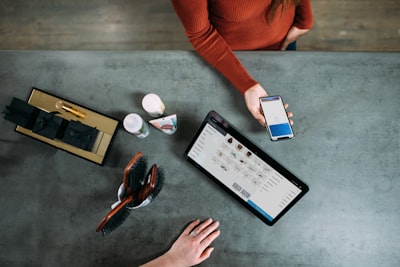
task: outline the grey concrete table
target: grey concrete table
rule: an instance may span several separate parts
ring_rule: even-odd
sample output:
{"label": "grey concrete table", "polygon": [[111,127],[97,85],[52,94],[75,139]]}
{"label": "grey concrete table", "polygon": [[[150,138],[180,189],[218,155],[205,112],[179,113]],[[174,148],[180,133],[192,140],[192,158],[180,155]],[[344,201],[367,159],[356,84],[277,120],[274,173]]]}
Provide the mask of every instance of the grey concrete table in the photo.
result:
{"label": "grey concrete table", "polygon": [[[281,94],[295,114],[295,140],[274,143],[269,140],[266,133],[250,116],[240,94],[193,52],[168,51],[150,52],[25,52],[3,51],[0,55],[0,105],[3,110],[13,96],[26,99],[33,85],[122,120],[126,113],[135,112],[150,120],[141,107],[141,98],[148,92],[158,93],[165,102],[167,114],[178,114],[178,130],[172,137],[153,129],[147,139],[139,139],[120,129],[104,166],[100,166],[14,132],[14,124],[1,119],[0,166],[0,213],[0,266],[135,266],[165,251],[187,222],[193,219],[211,217],[221,222],[221,236],[215,243],[215,252],[203,266],[400,266],[400,169],[399,165],[400,53],[250,52],[242,52],[237,54],[253,76],[267,88],[270,94]],[[182,154],[206,114],[214,108],[263,149],[309,185],[311,191],[272,228],[264,224],[184,160]],[[164,169],[166,180],[160,195],[147,207],[134,211],[121,227],[105,238],[94,230],[116,198],[116,191],[122,180],[123,168],[137,151],[143,151],[150,163],[155,162]]]}

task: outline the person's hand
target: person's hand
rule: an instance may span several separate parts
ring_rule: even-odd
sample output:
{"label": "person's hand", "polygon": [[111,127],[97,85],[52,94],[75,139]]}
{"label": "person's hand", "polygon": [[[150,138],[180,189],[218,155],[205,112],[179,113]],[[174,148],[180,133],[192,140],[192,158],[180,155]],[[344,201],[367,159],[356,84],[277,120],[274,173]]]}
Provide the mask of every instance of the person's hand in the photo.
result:
{"label": "person's hand", "polygon": [[189,224],[186,228],[174,243],[170,249],[166,254],[170,259],[174,263],[173,266],[178,267],[186,267],[196,265],[209,258],[214,248],[209,247],[212,242],[220,235],[220,231],[216,229],[220,226],[218,221],[214,221],[210,218],[201,223],[198,219]]}
{"label": "person's hand", "polygon": [[151,267],[155,266],[172,267],[187,267],[199,264],[210,257],[213,250],[213,248],[208,246],[220,235],[220,231],[217,229],[219,226],[219,222],[210,218],[201,223],[200,220],[196,220],[190,223],[185,229],[167,252],[159,257],[141,266],[144,267]]}
{"label": "person's hand", "polygon": [[300,29],[294,26],[292,26],[288,32],[285,39],[282,44],[281,46],[281,50],[285,51],[289,44],[295,41],[305,34],[310,30],[308,29]]}
{"label": "person's hand", "polygon": [[[246,105],[248,109],[253,116],[264,128],[266,127],[266,123],[265,118],[262,112],[259,100],[260,97],[268,96],[267,92],[266,92],[260,84],[256,84],[256,85],[252,87],[245,91],[244,96]],[[293,113],[291,112],[287,112],[287,114],[288,118],[289,118],[293,117]],[[286,102],[284,105],[285,109],[287,109],[289,105]],[[294,124],[293,120],[289,119],[290,124],[292,125]]]}
{"label": "person's hand", "polygon": [[245,91],[244,95],[245,103],[252,116],[264,127],[266,127],[266,122],[261,110],[259,98],[262,97],[268,96],[268,94],[265,90],[260,84],[257,84]]}

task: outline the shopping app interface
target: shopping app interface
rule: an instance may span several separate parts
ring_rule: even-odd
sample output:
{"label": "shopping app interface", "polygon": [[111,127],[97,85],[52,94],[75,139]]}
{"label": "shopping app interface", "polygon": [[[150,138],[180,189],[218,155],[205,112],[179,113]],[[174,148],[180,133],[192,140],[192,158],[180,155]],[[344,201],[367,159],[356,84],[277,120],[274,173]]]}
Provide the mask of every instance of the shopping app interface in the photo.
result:
{"label": "shopping app interface", "polygon": [[234,192],[271,222],[294,198],[301,193],[301,190],[266,163],[264,161],[229,134],[223,134],[211,125],[207,123],[187,155]]}

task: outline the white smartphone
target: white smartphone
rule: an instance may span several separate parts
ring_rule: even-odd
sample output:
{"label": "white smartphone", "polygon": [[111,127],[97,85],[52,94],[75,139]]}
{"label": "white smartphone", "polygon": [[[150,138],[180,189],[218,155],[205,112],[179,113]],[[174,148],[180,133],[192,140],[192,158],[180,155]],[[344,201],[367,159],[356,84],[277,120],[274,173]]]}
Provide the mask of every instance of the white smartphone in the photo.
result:
{"label": "white smartphone", "polygon": [[288,118],[281,96],[269,96],[265,97],[260,97],[260,105],[266,121],[268,131],[270,135],[271,140],[276,141],[282,139],[289,139],[294,137],[294,133]]}

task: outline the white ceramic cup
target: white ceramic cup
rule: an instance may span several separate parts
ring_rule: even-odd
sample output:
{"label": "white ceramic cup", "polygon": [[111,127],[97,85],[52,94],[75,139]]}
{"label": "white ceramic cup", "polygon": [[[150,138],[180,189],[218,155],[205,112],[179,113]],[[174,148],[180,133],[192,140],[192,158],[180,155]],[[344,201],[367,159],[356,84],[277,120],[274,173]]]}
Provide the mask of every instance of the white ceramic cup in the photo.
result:
{"label": "white ceramic cup", "polygon": [[164,114],[165,110],[165,106],[160,97],[157,95],[153,93],[148,93],[150,94],[145,95],[143,99],[142,100],[142,106],[145,111],[151,116],[156,118],[161,116]]}
{"label": "white ceramic cup", "polygon": [[144,138],[148,136],[149,132],[149,128],[147,124],[141,117],[141,116],[135,113],[131,113],[126,116],[123,121],[123,125],[126,131],[140,138]]}

